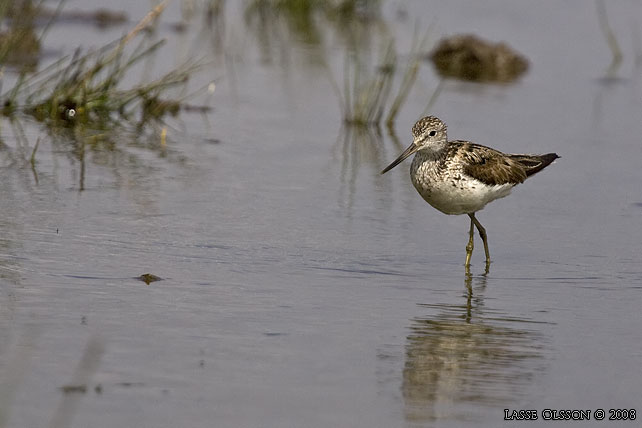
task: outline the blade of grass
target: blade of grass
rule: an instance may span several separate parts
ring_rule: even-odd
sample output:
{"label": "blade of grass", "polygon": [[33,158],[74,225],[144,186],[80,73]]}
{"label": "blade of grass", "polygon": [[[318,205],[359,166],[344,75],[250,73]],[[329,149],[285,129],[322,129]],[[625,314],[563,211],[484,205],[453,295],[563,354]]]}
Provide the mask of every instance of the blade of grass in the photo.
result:
{"label": "blade of grass", "polygon": [[432,28],[432,24],[428,28],[420,43],[417,35],[418,33],[417,26],[414,32],[409,62],[408,62],[397,94],[388,113],[386,120],[386,125],[391,128],[401,107],[405,102],[410,91],[416,80],[421,60],[421,55],[427,43],[429,34]]}
{"label": "blade of grass", "polygon": [[612,53],[612,60],[606,72],[606,76],[610,78],[615,77],[617,71],[623,60],[623,55],[616,37],[608,21],[605,1],[601,0],[596,0],[597,14],[601,30]]}

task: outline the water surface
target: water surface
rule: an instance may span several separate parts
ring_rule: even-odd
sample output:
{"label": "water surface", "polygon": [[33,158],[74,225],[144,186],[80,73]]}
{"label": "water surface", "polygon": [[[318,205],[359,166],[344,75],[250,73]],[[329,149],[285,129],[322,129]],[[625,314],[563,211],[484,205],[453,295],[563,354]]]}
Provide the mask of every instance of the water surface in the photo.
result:
{"label": "water surface", "polygon": [[[518,83],[508,86],[447,82],[432,111],[448,124],[450,138],[473,140],[508,152],[556,152],[561,159],[477,215],[488,231],[492,264],[487,276],[478,239],[470,277],[463,268],[469,221],[464,217],[445,216],[428,206],[414,191],[408,176],[409,161],[382,177],[379,173],[410,142],[410,130],[439,81],[429,64],[424,64],[394,132],[360,131],[345,128],[329,73],[341,83],[347,43],[335,27],[323,25],[320,40],[296,37],[282,27],[269,39],[246,24],[241,8],[228,3],[222,40],[205,31],[197,18],[177,37],[169,25],[160,34],[170,38],[170,55],[156,60],[170,67],[190,52],[205,54],[212,60],[196,85],[217,78],[210,115],[185,114],[171,128],[166,152],[154,149],[155,139],[124,141],[118,150],[95,149],[80,163],[70,143],[52,141],[37,125],[27,125],[26,134],[32,144],[40,136],[35,174],[27,161],[31,150],[6,139],[0,153],[0,380],[6,427],[45,426],[65,411],[71,426],[513,426],[503,420],[504,409],[641,409],[642,157],[639,55],[628,29],[642,25],[638,5],[608,5],[609,18],[625,55],[617,80],[603,80],[610,53],[598,26],[595,8],[582,2],[519,5],[503,2],[383,3],[383,24],[372,24],[373,39],[363,46],[377,60],[378,25],[395,34],[400,52],[408,52],[415,17],[426,27],[436,17],[434,36],[471,31],[490,40],[506,40],[532,62],[529,72]],[[92,43],[123,34],[115,29],[104,34],[80,25],[68,29]],[[47,41],[64,51],[62,28],[54,27]],[[165,279],[148,285],[134,278],[148,271]],[[87,386],[85,393],[67,393],[60,388],[78,383]],[[178,8],[167,10],[167,23],[181,19]]]}

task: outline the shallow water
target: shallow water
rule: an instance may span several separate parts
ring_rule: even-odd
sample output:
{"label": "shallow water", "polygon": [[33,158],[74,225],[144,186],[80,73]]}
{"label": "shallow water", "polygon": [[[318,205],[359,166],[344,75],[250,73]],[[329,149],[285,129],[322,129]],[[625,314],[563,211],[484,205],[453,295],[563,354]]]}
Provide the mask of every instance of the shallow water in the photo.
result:
{"label": "shallow water", "polygon": [[[397,121],[396,135],[342,129],[340,107],[321,57],[339,82],[342,78],[345,41],[325,28],[323,47],[277,38],[268,46],[244,26],[240,11],[229,5],[223,56],[195,22],[170,45],[169,67],[192,49],[213,54],[203,79],[218,78],[210,115],[186,114],[170,129],[167,153],[125,141],[120,151],[93,150],[82,166],[65,143],[41,141],[35,173],[27,161],[31,150],[7,139],[0,153],[0,409],[5,426],[77,426],[265,426],[514,426],[504,419],[504,409],[536,409],[541,421],[543,409],[606,409],[642,409],[640,302],[642,290],[642,168],[641,80],[635,41],[628,28],[641,26],[639,5],[607,5],[625,57],[616,80],[601,80],[611,59],[593,8],[582,2],[525,6],[499,2],[476,7],[464,2],[435,5],[407,1],[407,20],[392,2],[383,6],[385,24],[395,33],[400,51],[407,51],[415,15],[426,25],[436,16],[435,36],[469,31],[492,40],[506,40],[530,59],[532,68],[516,85],[500,86],[447,82],[432,111],[448,124],[450,138],[469,139],[509,152],[557,152],[561,159],[477,215],[488,231],[493,264],[484,276],[482,245],[477,239],[471,277],[463,272],[468,218],[442,215],[426,204],[410,185],[407,162],[382,177],[379,173],[410,142],[408,133],[439,81],[427,63]],[[71,29],[87,39],[122,35],[118,29],[103,34],[81,26]],[[165,279],[148,285],[134,278],[148,271]],[[86,393],[64,393],[62,386],[87,385]],[[45,134],[36,126],[26,127],[30,142]],[[608,421],[609,426],[639,426],[637,422]],[[166,21],[178,21],[179,11],[170,8]],[[51,44],[64,46],[53,27]],[[177,38],[168,26],[162,35]]]}

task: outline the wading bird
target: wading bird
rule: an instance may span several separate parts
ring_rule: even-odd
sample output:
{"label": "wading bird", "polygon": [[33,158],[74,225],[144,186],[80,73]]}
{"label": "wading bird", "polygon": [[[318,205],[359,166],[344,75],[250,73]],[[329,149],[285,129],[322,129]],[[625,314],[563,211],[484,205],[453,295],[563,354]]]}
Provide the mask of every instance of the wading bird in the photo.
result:
{"label": "wading bird", "polygon": [[486,269],[488,270],[490,259],[486,231],[474,214],[490,202],[508,195],[512,188],[546,167],[559,157],[555,152],[541,155],[525,154],[506,154],[491,148],[463,140],[448,141],[446,124],[437,117],[427,116],[417,121],[412,129],[413,143],[395,160],[380,173],[383,174],[396,166],[411,155],[415,154],[410,169],[410,174],[413,185],[426,202],[443,213],[453,215],[467,214],[470,218],[469,240],[466,249],[465,267],[469,269],[473,248],[474,227],[476,227],[482,239],[486,257]]}

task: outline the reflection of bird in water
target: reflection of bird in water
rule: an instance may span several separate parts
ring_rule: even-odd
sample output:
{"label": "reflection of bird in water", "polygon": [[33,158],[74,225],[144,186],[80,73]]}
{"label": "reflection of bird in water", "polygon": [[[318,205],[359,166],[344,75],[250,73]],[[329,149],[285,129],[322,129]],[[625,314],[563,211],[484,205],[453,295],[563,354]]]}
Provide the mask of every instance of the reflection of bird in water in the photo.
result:
{"label": "reflection of bird in water", "polygon": [[382,171],[382,174],[393,168],[411,155],[416,153],[411,165],[411,179],[415,188],[428,203],[445,214],[468,214],[471,220],[465,265],[469,268],[473,247],[474,226],[476,226],[484,245],[487,270],[490,262],[486,231],[476,218],[475,213],[494,200],[507,196],[513,187],[523,182],[529,177],[543,169],[560,156],[554,153],[539,155],[517,154],[506,154],[488,147],[461,140],[448,141],[446,124],[436,117],[428,116],[417,121],[412,129],[414,139],[412,144],[394,161]]}
{"label": "reflection of bird in water", "polygon": [[405,407],[405,416],[408,422],[422,423],[426,421],[466,419],[473,409],[481,407],[492,408],[510,403],[521,396],[538,371],[544,367],[541,335],[527,326],[535,321],[505,315],[500,312],[484,307],[483,291],[486,287],[486,276],[474,279],[468,275],[466,282],[465,302],[458,304],[421,304],[422,308],[439,310],[434,316],[413,319],[407,339],[405,361],[402,380],[402,389]]}

